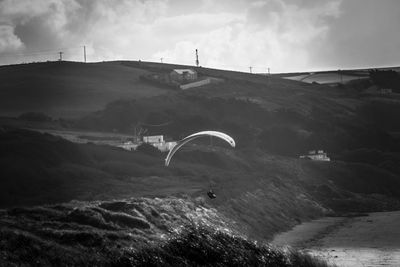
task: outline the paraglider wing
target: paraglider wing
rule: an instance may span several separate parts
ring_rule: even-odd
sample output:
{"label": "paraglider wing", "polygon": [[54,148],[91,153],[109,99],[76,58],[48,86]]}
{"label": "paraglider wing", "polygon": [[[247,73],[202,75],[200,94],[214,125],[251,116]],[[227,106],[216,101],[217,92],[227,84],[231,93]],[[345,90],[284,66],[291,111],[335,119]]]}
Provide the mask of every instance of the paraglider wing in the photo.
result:
{"label": "paraglider wing", "polygon": [[183,139],[176,144],[169,152],[165,160],[165,166],[169,166],[170,161],[173,156],[176,152],[178,150],[184,145],[189,142],[197,138],[205,136],[214,136],[219,138],[227,142],[233,147],[235,147],[235,142],[233,138],[226,134],[221,132],[215,131],[203,131],[188,136]]}

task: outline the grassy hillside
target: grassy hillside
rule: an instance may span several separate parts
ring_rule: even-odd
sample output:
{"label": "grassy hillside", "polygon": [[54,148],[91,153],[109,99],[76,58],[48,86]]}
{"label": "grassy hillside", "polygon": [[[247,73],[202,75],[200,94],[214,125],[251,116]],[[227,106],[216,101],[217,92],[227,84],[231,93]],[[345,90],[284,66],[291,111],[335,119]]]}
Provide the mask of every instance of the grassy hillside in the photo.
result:
{"label": "grassy hillside", "polygon": [[[163,72],[170,71],[174,68],[193,67],[177,65],[146,62],[128,61],[103,62],[86,64],[77,62],[64,62],[57,62],[36,63],[4,66],[0,66],[0,75],[2,79],[2,87],[0,91],[0,116],[17,116],[25,112],[41,112],[53,117],[75,118],[103,108],[108,103],[120,99],[128,99],[148,97],[172,92],[171,90],[148,83],[142,82],[139,77],[150,72]],[[273,87],[284,88],[288,85],[293,88],[293,84],[301,85],[301,83],[272,78],[267,80],[265,76],[255,75],[246,73],[203,68],[196,68],[200,75],[247,81],[251,80],[257,82],[274,84]]]}
{"label": "grassy hillside", "polygon": [[[384,99],[373,101],[335,92],[323,91],[318,88],[289,86],[279,89],[256,83],[232,80],[220,85],[214,85],[200,89],[144,99],[120,101],[109,104],[105,109],[89,115],[77,121],[75,126],[81,128],[108,131],[115,129],[121,132],[132,133],[132,125],[143,124],[150,134],[163,134],[179,139],[186,135],[200,130],[211,129],[222,130],[233,135],[237,141],[239,147],[261,148],[270,153],[289,156],[297,156],[311,149],[324,149],[336,154],[343,151],[364,148],[393,151],[399,151],[399,143],[390,133],[400,129],[394,115],[400,106],[400,102],[385,103]],[[150,125],[162,125],[154,127]]]}
{"label": "grassy hillside", "polygon": [[77,117],[102,108],[110,101],[121,99],[147,97],[165,93],[167,90],[139,82],[139,76],[147,72],[146,70],[128,67],[119,64],[107,63],[90,63],[86,64],[75,62],[49,62],[4,66],[0,67],[1,86],[0,93],[0,115],[17,116],[24,112],[42,112],[53,117]]}
{"label": "grassy hillside", "polygon": [[[178,152],[168,168],[163,166],[165,154],[150,152],[131,152],[116,148],[105,146],[74,144],[54,136],[22,130],[7,130],[0,135],[0,197],[0,207],[6,207],[65,202],[75,199],[80,200],[104,200],[117,198],[146,196],[151,197],[182,196],[200,200],[206,204],[214,207],[220,212],[237,223],[243,233],[257,239],[269,238],[276,232],[291,227],[299,222],[334,212],[358,211],[361,205],[363,211],[393,210],[400,207],[400,182],[396,174],[378,166],[364,164],[339,162],[332,164],[324,162],[317,163],[272,155],[257,149],[240,148],[233,150],[222,144],[214,143],[213,147],[199,143]],[[205,193],[212,187],[218,196],[214,201],[208,200]]]}
{"label": "grassy hillside", "polygon": [[0,213],[0,265],[5,266],[35,265],[44,266],[248,266],[295,267],[327,267],[327,264],[308,255],[293,251],[283,251],[266,244],[258,244],[249,240],[232,230],[227,230],[231,222],[211,209],[204,207],[201,203],[170,197],[155,199],[141,198],[104,202],[77,202],[60,205],[49,205],[41,207],[11,209]]}

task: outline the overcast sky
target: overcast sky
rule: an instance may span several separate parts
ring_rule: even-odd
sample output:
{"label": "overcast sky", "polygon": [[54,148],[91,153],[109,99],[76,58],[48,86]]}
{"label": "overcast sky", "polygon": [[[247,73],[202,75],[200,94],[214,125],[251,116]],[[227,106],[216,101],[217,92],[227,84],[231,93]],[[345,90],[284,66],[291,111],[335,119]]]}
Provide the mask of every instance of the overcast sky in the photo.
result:
{"label": "overcast sky", "polygon": [[0,0],[0,64],[58,59],[57,51],[63,51],[65,60],[82,60],[82,46],[86,44],[89,61],[113,60],[118,59],[144,60],[171,63],[194,64],[195,60],[194,49],[199,48],[200,66],[247,71],[251,65],[256,72],[266,72],[269,66],[272,72],[282,72],[388,66],[400,66],[400,1],[396,0],[198,0],[12,0]]}

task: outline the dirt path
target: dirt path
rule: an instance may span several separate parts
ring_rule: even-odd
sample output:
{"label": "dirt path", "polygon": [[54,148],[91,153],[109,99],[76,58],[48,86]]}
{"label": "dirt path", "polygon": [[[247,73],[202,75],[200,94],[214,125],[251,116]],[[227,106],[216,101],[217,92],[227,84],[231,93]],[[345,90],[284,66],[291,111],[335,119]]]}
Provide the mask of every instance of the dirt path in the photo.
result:
{"label": "dirt path", "polygon": [[338,266],[362,267],[371,266],[400,266],[400,211],[395,212],[388,212],[372,213],[368,216],[354,217],[329,217],[316,220],[299,225],[287,232],[277,235],[274,239],[272,243],[278,246],[285,246],[287,245],[310,252],[311,254],[319,256]]}

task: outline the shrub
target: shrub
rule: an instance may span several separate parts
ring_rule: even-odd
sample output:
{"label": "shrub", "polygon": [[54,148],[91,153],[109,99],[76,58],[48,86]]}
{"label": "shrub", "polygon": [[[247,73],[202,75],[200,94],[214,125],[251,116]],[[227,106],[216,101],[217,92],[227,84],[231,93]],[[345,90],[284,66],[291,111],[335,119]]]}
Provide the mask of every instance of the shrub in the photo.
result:
{"label": "shrub", "polygon": [[147,143],[143,143],[137,147],[137,151],[150,155],[160,155],[161,153],[157,148]]}

